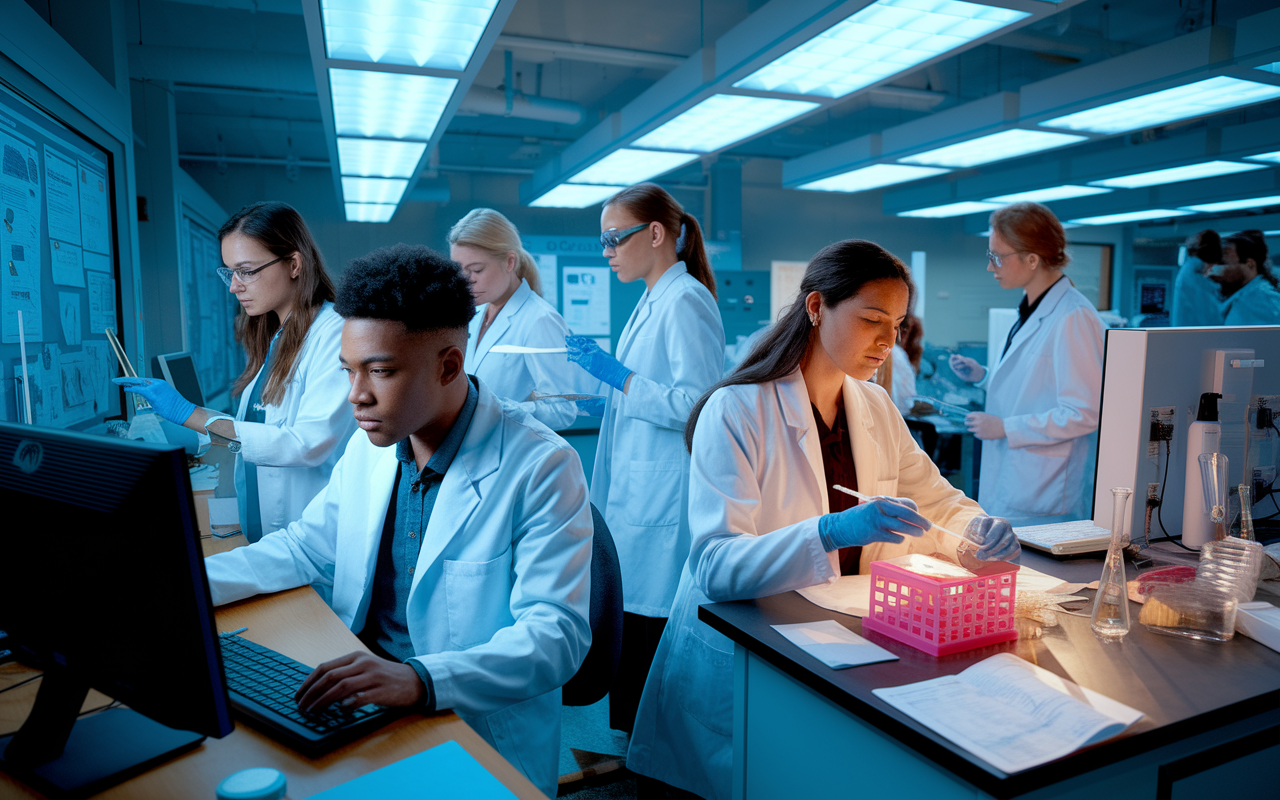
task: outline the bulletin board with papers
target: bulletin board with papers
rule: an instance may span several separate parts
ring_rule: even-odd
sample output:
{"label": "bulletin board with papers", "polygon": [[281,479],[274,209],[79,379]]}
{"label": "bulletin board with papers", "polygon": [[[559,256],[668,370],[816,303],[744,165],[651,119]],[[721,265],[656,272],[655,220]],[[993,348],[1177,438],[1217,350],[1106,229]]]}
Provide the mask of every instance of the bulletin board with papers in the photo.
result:
{"label": "bulletin board with papers", "polygon": [[110,153],[0,84],[0,351],[5,375],[0,419],[18,421],[26,419],[18,318],[21,310],[27,358],[25,373],[35,425],[83,428],[120,413],[120,392],[109,382],[119,371],[104,333],[109,328],[119,331],[120,304],[118,263],[112,199],[115,195]]}

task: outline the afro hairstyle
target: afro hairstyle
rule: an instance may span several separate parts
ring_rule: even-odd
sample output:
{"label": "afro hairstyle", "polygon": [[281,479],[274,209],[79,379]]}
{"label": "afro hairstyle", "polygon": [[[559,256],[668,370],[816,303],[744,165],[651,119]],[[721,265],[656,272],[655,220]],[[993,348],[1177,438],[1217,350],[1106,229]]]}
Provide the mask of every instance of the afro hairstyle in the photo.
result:
{"label": "afro hairstyle", "polygon": [[468,282],[457,263],[425,246],[400,243],[375,250],[351,261],[341,278],[335,301],[336,311],[345,318],[361,318],[401,322],[409,332],[465,329],[474,316],[475,306]]}

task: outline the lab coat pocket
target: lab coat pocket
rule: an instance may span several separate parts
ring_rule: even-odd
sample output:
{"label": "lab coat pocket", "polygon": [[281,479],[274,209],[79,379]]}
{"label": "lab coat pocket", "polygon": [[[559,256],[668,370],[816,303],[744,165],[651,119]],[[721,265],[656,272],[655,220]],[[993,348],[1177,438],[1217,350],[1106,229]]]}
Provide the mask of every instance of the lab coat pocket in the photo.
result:
{"label": "lab coat pocket", "polygon": [[1072,442],[1066,441],[1050,445],[1008,449],[1007,469],[1002,470],[1000,478],[1016,484],[1017,490],[1006,490],[1010,506],[1025,516],[1048,516],[1068,513],[1066,478],[1068,463]]}
{"label": "lab coat pocket", "polygon": [[[727,737],[732,736],[733,713],[733,653],[711,644],[691,630],[684,638],[681,657],[674,662],[679,671],[674,677],[677,682],[677,699],[683,710],[714,733]],[[694,626],[702,626],[695,621]],[[709,631],[712,636],[719,636]]]}
{"label": "lab coat pocket", "polygon": [[512,555],[509,547],[500,557],[486,562],[454,561],[444,560],[443,565],[445,583],[450,643],[454,647],[463,649],[486,642],[501,628],[512,623],[510,609],[511,585],[510,574]]}
{"label": "lab coat pocket", "polygon": [[680,521],[682,494],[682,469],[683,463],[681,459],[670,459],[659,461],[632,461],[623,487],[626,497],[624,518],[628,524],[643,527],[660,527],[677,525]]}

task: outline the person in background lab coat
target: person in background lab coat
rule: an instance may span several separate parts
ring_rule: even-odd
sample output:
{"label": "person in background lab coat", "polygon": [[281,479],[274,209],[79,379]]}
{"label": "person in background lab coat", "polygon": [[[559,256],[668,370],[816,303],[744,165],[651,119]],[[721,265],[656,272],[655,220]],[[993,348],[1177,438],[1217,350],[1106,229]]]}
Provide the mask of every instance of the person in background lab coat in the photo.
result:
{"label": "person in background lab coat", "polygon": [[1175,327],[1192,326],[1218,326],[1223,324],[1222,296],[1218,286],[1207,274],[1212,267],[1222,262],[1222,246],[1218,232],[1206,229],[1192,235],[1185,244],[1186,258],[1180,266],[1174,281],[1170,325]]}
{"label": "person in background lab coat", "polygon": [[[942,478],[933,462],[919,449],[886,391],[868,380],[889,355],[913,287],[904,264],[872,242],[849,240],[826,247],[811,260],[796,301],[738,369],[704,395],[692,412],[685,436],[691,451],[690,515],[693,543],[667,627],[646,685],[626,761],[632,771],[714,800],[730,797],[733,753],[733,643],[696,618],[699,604],[760,597],[834,581],[843,573],[866,571],[871,561],[910,553],[939,554],[973,567],[988,559],[1014,560],[1021,550],[1007,521],[992,518]],[[977,546],[963,545],[933,529],[925,517],[968,535]],[[832,488],[835,483],[879,497],[865,504]]]}
{"label": "person in background lab coat", "polygon": [[490,353],[495,344],[556,348],[562,347],[570,331],[561,315],[542,297],[540,276],[534,258],[523,249],[517,229],[505,216],[489,208],[473,209],[450,229],[448,236],[451,258],[460,265],[470,284],[479,311],[470,324],[465,361],[467,372],[481,378],[496,395],[515,401],[554,431],[568,427],[577,418],[577,407],[571,401],[531,401],[533,392],[541,395],[574,394],[583,384],[580,371],[556,354],[512,354]]}
{"label": "person in background lab coat", "polygon": [[1228,326],[1280,325],[1280,292],[1277,288],[1277,279],[1271,269],[1264,234],[1259,230],[1246,230],[1227,236],[1223,241],[1223,263],[1214,268],[1210,275],[1211,279],[1221,286],[1226,299],[1223,306],[1225,315],[1224,324]]}
{"label": "person in background lab coat", "polygon": [[953,355],[949,364],[962,380],[983,381],[987,392],[986,411],[968,414],[965,425],[983,442],[978,500],[986,510],[1023,524],[1085,518],[1091,505],[1092,479],[1085,471],[1099,423],[1104,327],[1094,307],[1062,273],[1068,261],[1064,229],[1049,209],[1037,203],[1015,203],[992,212],[987,266],[1003,289],[1023,288],[1018,318],[1005,341],[1002,355],[989,371],[967,356]]}
{"label": "person in background lab coat", "polygon": [[162,417],[206,435],[236,451],[235,480],[241,525],[250,543],[298,519],[313,497],[323,489],[356,424],[346,401],[346,380],[337,363],[342,321],[333,308],[334,286],[308,227],[295,209],[281,202],[265,202],[243,207],[218,230],[223,265],[217,272],[241,304],[242,314],[236,319],[237,338],[246,349],[247,365],[231,389],[241,397],[235,418],[193,405],[163,380],[126,378],[115,380],[128,391],[144,396]]}
{"label": "person in background lab coat", "polygon": [[916,377],[924,350],[922,324],[919,318],[909,313],[903,322],[898,334],[898,340],[893,347],[891,360],[892,370],[892,386],[891,395],[895,404],[904,415],[910,414],[914,405],[911,398],[917,395]]}
{"label": "person in background lab coat", "polygon": [[574,675],[589,647],[590,564],[593,528],[585,477],[574,449],[463,370],[467,325],[475,311],[469,285],[456,264],[423,246],[396,245],[351,261],[338,292],[337,309],[344,318],[340,357],[361,430],[352,437],[327,486],[297,522],[250,545],[205,559],[214,604],[318,582],[332,585],[334,610],[368,648],[319,665],[297,690],[298,706],[304,710],[369,704],[454,711],[545,793],[557,791],[561,685]]}
{"label": "person in background lab coat", "polygon": [[621,661],[610,695],[610,727],[630,732],[640,694],[671,605],[689,547],[688,508],[688,456],[682,444],[683,429],[696,399],[723,374],[725,338],[715,296],[715,282],[697,221],[664,190],[653,184],[640,184],[623,190],[604,204],[601,220],[603,253],[622,282],[644,280],[646,289],[622,332],[615,357],[604,352],[591,338],[568,337],[569,359],[608,387],[591,485],[592,501],[601,511],[615,540],[620,562],[625,611]]}

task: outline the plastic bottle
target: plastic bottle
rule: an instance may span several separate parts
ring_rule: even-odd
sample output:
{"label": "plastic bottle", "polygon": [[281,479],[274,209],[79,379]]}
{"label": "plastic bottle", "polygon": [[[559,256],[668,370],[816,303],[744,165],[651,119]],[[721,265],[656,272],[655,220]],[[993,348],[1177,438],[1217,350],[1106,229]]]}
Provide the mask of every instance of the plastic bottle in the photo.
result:
{"label": "plastic bottle", "polygon": [[1203,483],[1199,461],[1199,456],[1204,453],[1220,452],[1221,442],[1221,426],[1218,420],[1217,402],[1222,395],[1213,391],[1201,394],[1196,421],[1189,426],[1187,440],[1182,536],[1182,544],[1197,551],[1203,544],[1214,539],[1214,528],[1204,507]]}

